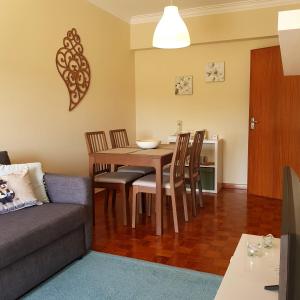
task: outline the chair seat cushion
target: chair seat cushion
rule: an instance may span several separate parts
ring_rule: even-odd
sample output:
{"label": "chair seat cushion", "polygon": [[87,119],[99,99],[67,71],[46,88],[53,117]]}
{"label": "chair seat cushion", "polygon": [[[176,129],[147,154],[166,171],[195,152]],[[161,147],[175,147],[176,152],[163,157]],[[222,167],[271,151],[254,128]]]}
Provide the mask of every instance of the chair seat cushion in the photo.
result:
{"label": "chair seat cushion", "polygon": [[[83,225],[86,219],[86,210],[83,205],[71,204],[59,204],[49,203],[38,206],[27,208],[0,216],[0,269],[33,252],[45,246]],[[60,255],[58,253],[52,255]]]}
{"label": "chair seat cushion", "polygon": [[143,175],[139,173],[127,172],[108,172],[110,173],[105,173],[95,176],[95,182],[102,183],[116,183],[125,184],[130,183],[142,176],[144,176]]}
{"label": "chair seat cushion", "polygon": [[[135,186],[139,186],[151,188],[156,188],[156,176],[155,174],[152,174],[145,176],[138,179],[139,180],[134,181],[132,185]],[[171,188],[170,187],[170,180],[169,176],[165,176],[164,174],[163,179],[163,187],[167,189]]]}
{"label": "chair seat cushion", "polygon": [[[170,176],[170,166],[169,166],[163,170],[163,175],[166,176]],[[189,178],[189,167],[185,167],[185,178]]]}
{"label": "chair seat cushion", "polygon": [[170,166],[169,166],[163,169],[163,175],[168,176],[170,175]]}
{"label": "chair seat cushion", "polygon": [[144,175],[145,175],[156,172],[154,171],[156,170],[152,167],[138,166],[123,166],[118,169],[118,172],[131,172],[138,173]]}

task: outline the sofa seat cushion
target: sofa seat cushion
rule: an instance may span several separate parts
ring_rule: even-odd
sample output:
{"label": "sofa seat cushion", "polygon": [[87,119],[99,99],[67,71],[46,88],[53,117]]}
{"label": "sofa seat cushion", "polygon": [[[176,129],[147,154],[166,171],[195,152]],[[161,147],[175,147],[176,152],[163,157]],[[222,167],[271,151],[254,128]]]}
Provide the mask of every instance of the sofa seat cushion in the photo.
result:
{"label": "sofa seat cushion", "polygon": [[[84,206],[75,204],[60,204],[50,203],[44,205],[27,208],[0,216],[0,269],[33,252],[47,245],[53,241],[58,239],[64,235],[76,229],[86,221],[86,211]],[[53,253],[53,255],[59,255],[59,253]]]}

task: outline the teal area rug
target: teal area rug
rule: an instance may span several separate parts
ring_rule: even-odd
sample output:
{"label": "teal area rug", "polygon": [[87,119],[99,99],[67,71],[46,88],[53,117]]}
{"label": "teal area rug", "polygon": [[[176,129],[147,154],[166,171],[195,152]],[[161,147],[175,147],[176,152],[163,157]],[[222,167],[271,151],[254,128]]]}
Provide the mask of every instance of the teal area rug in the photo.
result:
{"label": "teal area rug", "polygon": [[151,263],[145,261],[112,255],[95,252],[90,252],[88,255],[70,265],[22,298],[27,300],[82,299],[114,299],[118,300],[137,299],[147,300],[154,299],[162,299],[167,300],[182,299],[213,300],[220,285],[222,277],[214,275],[185,269],[166,266],[161,264]]}

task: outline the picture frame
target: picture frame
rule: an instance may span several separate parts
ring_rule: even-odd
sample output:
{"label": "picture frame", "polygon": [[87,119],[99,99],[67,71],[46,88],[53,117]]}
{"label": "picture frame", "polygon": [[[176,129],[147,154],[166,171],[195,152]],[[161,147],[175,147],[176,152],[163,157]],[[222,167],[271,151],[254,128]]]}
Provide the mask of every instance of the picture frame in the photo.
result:
{"label": "picture frame", "polygon": [[206,64],[205,69],[205,81],[208,82],[221,82],[225,81],[225,62],[210,62]]}
{"label": "picture frame", "polygon": [[175,95],[192,95],[193,93],[193,76],[191,75],[183,75],[179,76],[176,76],[175,81]]}

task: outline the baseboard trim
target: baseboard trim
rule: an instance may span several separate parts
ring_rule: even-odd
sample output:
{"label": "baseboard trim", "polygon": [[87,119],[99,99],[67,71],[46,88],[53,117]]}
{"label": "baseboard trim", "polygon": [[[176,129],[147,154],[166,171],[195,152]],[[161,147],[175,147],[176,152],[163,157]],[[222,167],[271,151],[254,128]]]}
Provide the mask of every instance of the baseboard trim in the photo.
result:
{"label": "baseboard trim", "polygon": [[222,187],[224,188],[222,189],[234,189],[247,190],[247,185],[245,184],[237,184],[227,183],[223,183]]}

